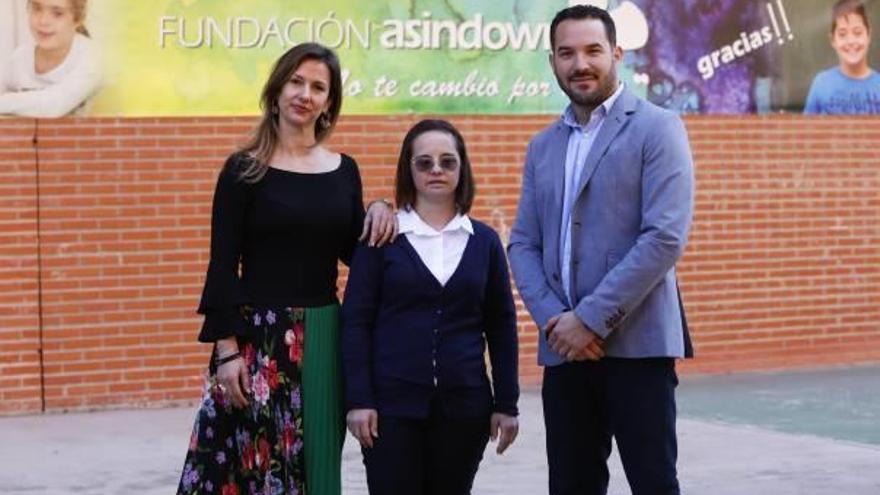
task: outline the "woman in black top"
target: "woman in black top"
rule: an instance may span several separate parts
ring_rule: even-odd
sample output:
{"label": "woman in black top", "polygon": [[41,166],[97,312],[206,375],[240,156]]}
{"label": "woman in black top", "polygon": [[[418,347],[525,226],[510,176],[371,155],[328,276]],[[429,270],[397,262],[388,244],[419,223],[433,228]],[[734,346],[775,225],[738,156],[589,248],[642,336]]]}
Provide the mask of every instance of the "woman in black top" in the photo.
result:
{"label": "woman in black top", "polygon": [[217,182],[212,213],[211,258],[199,310],[206,317],[198,340],[215,343],[205,393],[195,424],[177,493],[305,493],[307,481],[309,495],[337,495],[341,492],[340,461],[344,433],[338,341],[337,260],[349,263],[355,243],[372,223],[371,242],[381,243],[394,236],[396,223],[389,207],[377,202],[365,219],[360,176],[354,159],[328,150],[321,143],[331,132],[338,118],[342,95],[340,69],[335,53],[319,44],[308,43],[295,46],[278,60],[260,98],[264,113],[252,142],[228,158]]}

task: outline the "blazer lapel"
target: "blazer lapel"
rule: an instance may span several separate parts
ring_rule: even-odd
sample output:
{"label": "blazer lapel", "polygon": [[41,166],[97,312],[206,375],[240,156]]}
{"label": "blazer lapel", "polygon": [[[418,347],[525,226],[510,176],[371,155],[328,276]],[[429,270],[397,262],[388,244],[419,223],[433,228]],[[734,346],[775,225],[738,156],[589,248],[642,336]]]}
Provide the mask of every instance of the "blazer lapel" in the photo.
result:
{"label": "blazer lapel", "polygon": [[635,111],[638,100],[630,93],[628,89],[624,88],[605,120],[595,140],[585,161],[578,185],[576,197],[580,196],[591,178],[605,152],[628,120],[631,113]]}
{"label": "blazer lapel", "polygon": [[569,135],[569,128],[560,120],[556,123],[555,134],[549,141],[551,144],[547,154],[547,163],[548,173],[552,174],[552,192],[551,199],[553,203],[546,211],[546,216],[543,221],[549,235],[548,245],[553,266],[560,268],[559,249],[564,193],[565,167]]}

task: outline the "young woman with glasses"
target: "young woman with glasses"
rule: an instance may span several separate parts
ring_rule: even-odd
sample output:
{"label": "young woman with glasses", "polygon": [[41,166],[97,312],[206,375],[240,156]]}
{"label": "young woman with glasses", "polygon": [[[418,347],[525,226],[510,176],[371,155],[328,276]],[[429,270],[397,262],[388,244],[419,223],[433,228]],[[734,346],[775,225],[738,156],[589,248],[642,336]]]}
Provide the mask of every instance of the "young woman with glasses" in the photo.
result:
{"label": "young woman with glasses", "polygon": [[[498,439],[497,453],[503,452],[517,437],[517,402],[518,398],[516,317],[504,250],[498,235],[488,226],[467,216],[474,198],[474,180],[463,139],[453,125],[441,120],[423,120],[410,129],[403,142],[397,166],[396,196],[400,234],[396,241],[382,248],[359,246],[355,251],[343,306],[342,347],[349,431],[360,441],[371,495],[468,495],[489,437]],[[484,355],[487,345],[491,364],[491,381],[487,373]]]}

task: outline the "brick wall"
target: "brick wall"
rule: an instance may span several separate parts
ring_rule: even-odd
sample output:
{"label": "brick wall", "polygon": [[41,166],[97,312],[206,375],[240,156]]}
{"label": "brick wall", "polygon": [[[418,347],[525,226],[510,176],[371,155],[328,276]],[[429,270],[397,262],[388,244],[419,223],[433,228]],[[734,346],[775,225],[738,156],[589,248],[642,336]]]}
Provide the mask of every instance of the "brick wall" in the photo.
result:
{"label": "brick wall", "polygon": [[[207,260],[211,191],[222,158],[250,131],[252,118],[97,119],[40,120],[0,119],[0,369],[0,415],[49,410],[161,405],[197,399],[209,348],[194,341],[200,321],[194,313]],[[684,364],[683,372],[724,372],[880,361],[880,147],[880,120],[873,118],[810,119],[797,116],[687,117],[697,167],[697,211],[690,246],[680,266],[681,284],[699,358]],[[479,189],[473,216],[492,224],[505,238],[513,221],[525,144],[551,117],[456,117],[472,156]],[[393,167],[401,138],[416,117],[345,117],[330,144],[354,156],[361,164],[366,198],[392,197]],[[521,374],[525,383],[539,382],[534,327],[521,310]]]}
{"label": "brick wall", "polygon": [[12,413],[41,410],[41,396],[39,338],[39,304],[37,234],[37,205],[35,155],[32,140],[34,133],[34,121],[0,120],[0,413]]}

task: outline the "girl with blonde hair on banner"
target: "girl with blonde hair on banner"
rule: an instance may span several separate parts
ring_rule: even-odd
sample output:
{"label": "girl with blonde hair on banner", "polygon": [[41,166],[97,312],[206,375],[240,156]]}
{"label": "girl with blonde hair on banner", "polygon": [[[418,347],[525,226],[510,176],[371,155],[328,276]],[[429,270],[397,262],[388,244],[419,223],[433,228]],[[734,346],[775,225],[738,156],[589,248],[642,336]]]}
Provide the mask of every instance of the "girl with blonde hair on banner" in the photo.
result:
{"label": "girl with blonde hair on banner", "polygon": [[30,117],[59,117],[74,113],[82,113],[88,100],[99,88],[101,77],[95,46],[84,24],[86,15],[87,0],[27,0],[27,20],[33,40],[16,48],[12,56],[6,79],[0,87],[0,114],[5,114]]}
{"label": "girl with blonde hair on banner", "polygon": [[196,419],[177,494],[239,494],[264,493],[339,495],[341,491],[341,453],[344,437],[344,425],[338,325],[339,307],[336,290],[338,260],[349,263],[357,240],[370,232],[370,244],[384,243],[396,234],[396,223],[390,206],[375,201],[365,213],[359,169],[353,158],[330,150],[324,143],[335,127],[342,103],[341,63],[331,49],[311,42],[292,47],[277,60],[260,98],[263,114],[252,141],[229,157],[219,175],[213,201],[210,260],[199,310],[205,317],[198,340],[214,344],[205,392]]}

